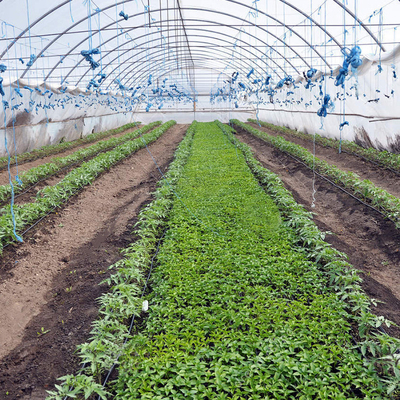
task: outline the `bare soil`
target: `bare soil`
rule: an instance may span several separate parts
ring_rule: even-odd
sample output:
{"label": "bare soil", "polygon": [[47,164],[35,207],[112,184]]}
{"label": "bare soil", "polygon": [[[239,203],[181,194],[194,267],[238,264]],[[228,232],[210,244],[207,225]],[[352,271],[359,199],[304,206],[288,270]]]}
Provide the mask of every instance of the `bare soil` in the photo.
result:
{"label": "bare soil", "polygon": [[[382,302],[372,309],[376,314],[381,315],[400,325],[400,231],[396,229],[393,223],[384,218],[381,214],[362,204],[345,193],[318,176],[315,177],[315,208],[311,207],[313,200],[313,172],[289,156],[279,151],[262,140],[240,130],[237,136],[240,140],[249,145],[257,158],[264,166],[278,175],[282,180],[286,188],[292,192],[297,202],[303,205],[307,210],[315,213],[314,221],[322,231],[333,233],[326,236],[325,240],[339,250],[347,254],[352,265],[359,270],[363,280],[362,287],[369,296]],[[329,154],[329,160],[337,166],[346,162],[347,155],[337,154],[333,148]],[[377,180],[383,185],[391,186],[392,178],[387,179],[388,171],[384,170],[376,170]],[[351,165],[359,170],[363,169],[365,163],[356,157],[351,160]],[[394,336],[400,338],[400,329],[393,326],[389,328],[385,327],[385,331]],[[328,153],[329,149],[325,149],[323,153]]]}
{"label": "bare soil", "polygon": [[[354,155],[344,152],[339,154],[338,151],[332,148],[327,148],[321,145],[315,144],[315,156],[320,159],[325,161],[330,164],[333,165],[346,172],[350,171],[355,173],[363,180],[368,179],[377,186],[380,187],[393,195],[400,198],[400,176],[392,171],[383,168]],[[281,136],[285,139],[301,146],[305,148],[313,154],[314,151],[313,141],[299,138],[289,134],[279,133],[265,127],[260,128],[257,124],[249,123],[250,126],[274,136]]]}
{"label": "bare soil", "polygon": [[[153,160],[147,149],[141,149],[98,178],[92,186],[86,188],[69,202],[64,209],[50,216],[42,222],[24,238],[24,243],[6,250],[1,260],[0,275],[0,376],[0,399],[44,400],[47,390],[53,389],[57,377],[76,372],[80,362],[74,353],[76,345],[88,340],[92,321],[97,318],[98,310],[96,300],[108,287],[98,284],[110,274],[108,267],[121,258],[120,250],[134,240],[132,230],[140,209],[151,200],[157,182],[161,177]],[[173,158],[173,154],[187,129],[186,125],[175,125],[148,148],[164,173]]]}
{"label": "bare soil", "polygon": [[[26,188],[23,192],[15,195],[15,204],[19,205],[32,202],[36,200],[37,193],[41,190],[47,186],[53,186],[60,182],[71,171],[81,165],[81,163],[64,168],[55,174],[48,177],[31,186]],[[36,166],[49,162],[54,156],[49,159],[48,161],[47,157],[41,159],[43,163],[39,163],[40,160],[35,160]],[[118,137],[133,131],[137,129],[131,129],[125,131],[122,133],[112,136],[114,137]],[[75,152],[80,149],[89,146],[88,145],[75,148]],[[95,157],[100,153],[97,154],[85,160],[86,161]],[[9,199],[8,201],[0,205],[1,206],[9,203]],[[67,156],[63,152],[61,156]],[[69,153],[73,153],[72,149]],[[25,164],[22,166],[25,167]]]}
{"label": "bare soil", "polygon": [[[10,169],[13,179],[17,172],[17,168],[19,174],[32,168],[52,161],[53,158],[58,157],[65,157],[81,149],[83,149],[95,144],[102,140],[107,140],[111,138],[117,138],[135,130],[140,129],[141,125],[124,131],[117,134],[108,136],[105,138],[89,143],[84,144],[77,146],[65,151],[45,157],[40,158],[36,160],[22,163],[18,165],[18,169],[15,165],[12,165]],[[8,169],[6,168],[0,170],[0,185],[4,185],[9,183],[9,176]]]}
{"label": "bare soil", "polygon": [[[64,209],[46,219],[27,235],[22,245],[8,248],[0,261],[0,369],[0,399],[44,400],[47,390],[52,390],[58,376],[76,372],[80,362],[74,353],[76,345],[87,340],[92,322],[98,314],[96,300],[107,288],[98,284],[110,274],[108,267],[121,258],[119,250],[135,239],[132,230],[141,207],[151,201],[151,195],[160,176],[149,153],[144,148],[98,178],[92,186],[86,188],[69,202]],[[348,254],[350,263],[360,271],[364,289],[369,296],[381,301],[373,311],[388,318],[400,325],[400,233],[391,222],[322,179],[315,176],[315,208],[311,208],[313,188],[313,173],[309,169],[255,137],[241,131],[237,137],[250,146],[258,159],[264,166],[279,175],[297,201],[316,214],[314,220],[321,230],[333,232],[325,238],[336,248]],[[173,153],[188,127],[176,125],[148,148],[164,172],[173,158]],[[332,149],[324,149],[317,146],[316,156],[345,169],[360,174],[372,166],[357,158],[345,154],[339,155]],[[374,166],[370,177],[366,171],[365,177],[391,189],[398,182],[386,171]],[[400,338],[400,328],[384,328],[388,333]],[[307,148],[313,144],[296,138],[297,143]],[[37,165],[49,160],[37,160]]]}

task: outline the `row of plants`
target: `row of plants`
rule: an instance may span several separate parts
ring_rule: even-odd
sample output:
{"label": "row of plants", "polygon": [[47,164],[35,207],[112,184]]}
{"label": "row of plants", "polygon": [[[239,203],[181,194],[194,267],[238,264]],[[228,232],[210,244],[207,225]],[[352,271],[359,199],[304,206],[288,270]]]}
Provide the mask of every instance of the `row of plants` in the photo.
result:
{"label": "row of plants", "polygon": [[72,166],[80,163],[86,159],[93,157],[101,152],[107,151],[115,147],[146,133],[157,126],[161,125],[161,121],[157,121],[145,126],[140,129],[128,133],[118,138],[114,137],[107,140],[102,140],[93,145],[83,149],[78,150],[72,154],[64,157],[56,157],[52,158],[51,162],[40,165],[20,174],[19,177],[19,182],[13,180],[13,188],[8,184],[0,186],[0,204],[10,199],[12,195],[12,190],[14,190],[14,195],[21,192],[28,187],[35,184],[41,180],[55,174],[64,168]]}
{"label": "row of plants", "polygon": [[[197,124],[190,156],[184,168],[184,174],[177,184],[175,198],[167,226],[168,230],[157,257],[158,265],[151,280],[152,292],[146,296],[149,306],[149,314],[142,331],[138,332],[121,352],[118,376],[112,386],[114,399],[273,399],[328,399],[385,398],[396,390],[397,380],[390,375],[389,366],[383,362],[378,365],[362,356],[352,345],[350,308],[365,307],[366,298],[353,297],[349,286],[357,287],[359,280],[355,274],[335,273],[345,269],[341,258],[329,261],[332,265],[322,265],[322,259],[335,251],[319,243],[313,250],[315,260],[310,257],[307,249],[299,245],[298,232],[293,228],[298,222],[284,222],[277,206],[260,185],[247,165],[242,152],[232,144],[216,123]],[[380,335],[385,339],[385,344],[389,349],[383,357],[391,356],[397,342]],[[376,350],[367,340],[364,353]],[[381,320],[368,313],[371,323],[375,325]],[[359,329],[368,339],[375,336]],[[307,245],[306,232],[300,241]],[[303,216],[293,215],[298,220]]]}
{"label": "row of plants", "polygon": [[139,212],[138,220],[133,233],[137,239],[123,251],[125,257],[110,267],[116,271],[106,282],[111,289],[99,299],[100,308],[98,320],[94,322],[90,340],[78,347],[78,353],[85,367],[75,375],[70,375],[60,378],[62,384],[56,386],[56,390],[49,392],[49,400],[60,400],[66,398],[88,398],[95,393],[105,400],[109,394],[99,382],[102,376],[111,369],[114,363],[118,362],[119,355],[127,345],[127,340],[131,339],[133,334],[128,327],[132,324],[132,316],[138,317],[142,315],[143,298],[141,298],[158,244],[166,227],[166,220],[172,206],[176,184],[182,174],[183,168],[190,153],[196,121],[189,128],[186,135],[175,152],[174,159],[164,177],[159,183],[152,202]]}
{"label": "row of plants", "polygon": [[[372,147],[365,148],[356,144],[354,141],[342,140],[341,143],[337,140],[325,137],[315,134],[315,140],[316,143],[325,147],[333,148],[339,150],[340,144],[342,150],[378,164],[386,168],[392,169],[400,173],[400,154],[391,153],[385,150],[380,151]],[[249,122],[265,127],[273,131],[297,137],[304,140],[313,141],[314,139],[314,135],[306,134],[298,131],[264,122],[253,119],[248,119]]]}
{"label": "row of plants", "polygon": [[381,211],[385,216],[393,221],[398,229],[400,226],[400,199],[392,195],[385,190],[378,187],[368,180],[360,180],[357,174],[343,171],[333,165],[331,165],[325,161],[313,156],[310,152],[301,146],[286,140],[280,136],[275,137],[250,126],[237,120],[231,120],[232,124],[262,139],[282,151],[299,159],[312,169],[313,167],[321,174],[327,177],[337,184],[346,189],[352,191],[355,195]]}
{"label": "row of plants", "polygon": [[261,186],[277,205],[285,225],[295,232],[295,244],[309,259],[317,263],[328,278],[330,287],[342,301],[347,302],[346,311],[352,325],[357,327],[358,340],[355,347],[363,357],[369,357],[364,364],[369,367],[374,366],[377,371],[381,372],[387,395],[398,395],[400,381],[399,364],[399,355],[400,341],[387,335],[378,329],[385,325],[389,327],[391,323],[381,316],[377,316],[371,313],[371,305],[375,305],[374,300],[369,298],[360,286],[361,280],[353,266],[347,262],[347,256],[332,247],[324,241],[325,234],[321,232],[312,220],[313,216],[301,205],[296,202],[291,192],[286,189],[282,181],[276,174],[265,168],[255,158],[249,146],[241,142],[233,135],[234,129],[218,122],[220,127],[231,142],[243,156]]}
{"label": "row of plants", "polygon": [[[83,138],[76,140],[68,142],[63,142],[51,145],[44,146],[38,149],[35,149],[29,152],[23,153],[17,156],[18,163],[20,164],[62,152],[84,144],[88,144],[122,132],[126,130],[134,128],[140,124],[140,122],[126,124],[118,128],[110,130],[103,132],[93,133]],[[0,158],[0,169],[7,168],[9,160],[7,155]],[[15,165],[15,159],[13,156],[10,160],[10,165]]]}
{"label": "row of plants", "polygon": [[47,186],[38,192],[34,202],[20,205],[14,205],[12,214],[12,206],[8,205],[0,209],[0,253],[5,243],[13,241],[14,235],[13,214],[17,233],[24,229],[45,215],[56,207],[62,204],[84,186],[91,184],[101,173],[109,169],[114,165],[134,152],[144,147],[157,139],[177,122],[170,121],[137,139],[123,144],[110,151],[101,154],[68,173],[60,182],[53,186]]}

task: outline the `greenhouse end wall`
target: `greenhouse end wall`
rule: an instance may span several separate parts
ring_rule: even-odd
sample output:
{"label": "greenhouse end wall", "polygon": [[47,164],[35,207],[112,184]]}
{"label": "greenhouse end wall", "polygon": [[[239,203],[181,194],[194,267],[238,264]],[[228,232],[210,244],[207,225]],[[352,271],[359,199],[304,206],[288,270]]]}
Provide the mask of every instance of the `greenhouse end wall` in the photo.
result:
{"label": "greenhouse end wall", "polygon": [[194,112],[192,104],[180,105],[171,109],[160,110],[147,112],[131,105],[128,99],[112,93],[108,95],[88,94],[77,88],[69,88],[67,93],[60,93],[59,89],[42,84],[28,85],[22,81],[17,81],[4,86],[7,107],[0,108],[0,156],[6,156],[8,151],[11,156],[63,141],[70,141],[85,137],[90,134],[110,130],[134,122],[141,122],[145,124],[159,120],[163,122],[174,120],[181,124],[189,124],[195,119],[201,122],[213,121],[217,119],[225,123],[234,118],[244,121],[255,116],[254,112],[250,109],[239,112],[234,112],[228,108],[229,104],[222,104],[216,108]]}

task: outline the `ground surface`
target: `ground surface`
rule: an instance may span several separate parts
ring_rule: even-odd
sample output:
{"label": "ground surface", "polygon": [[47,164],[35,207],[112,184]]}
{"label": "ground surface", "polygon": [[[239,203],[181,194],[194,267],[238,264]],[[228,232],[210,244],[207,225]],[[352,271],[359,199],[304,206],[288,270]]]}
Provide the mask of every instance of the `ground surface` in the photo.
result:
{"label": "ground surface", "polygon": [[[98,285],[108,274],[107,268],[121,257],[119,250],[132,240],[131,232],[140,208],[151,200],[151,195],[160,176],[147,150],[143,149],[98,178],[95,183],[70,201],[64,209],[46,219],[30,232],[22,245],[8,248],[0,261],[0,393],[0,399],[44,400],[46,389],[52,389],[57,377],[77,371],[78,363],[73,353],[77,344],[84,342],[88,338],[91,323],[97,316],[96,300],[106,288]],[[315,181],[315,208],[311,208],[312,198],[313,172],[250,134],[240,133],[237,137],[251,147],[263,165],[279,175],[288,189],[292,191],[297,201],[316,214],[315,221],[321,230],[333,232],[325,239],[349,255],[350,262],[362,272],[363,286],[368,295],[381,301],[374,311],[400,324],[400,233],[391,222],[318,177]],[[346,154],[338,155],[335,150],[316,147],[316,156],[346,170],[351,170],[398,195],[398,178],[389,172]],[[149,147],[162,170],[165,171],[187,127],[181,125],[174,127]],[[295,139],[297,143],[312,150],[312,143]],[[396,328],[385,329],[392,335],[400,337],[400,331]],[[58,175],[46,183],[53,184],[59,179]],[[49,161],[43,158],[37,165]]]}
{"label": "ground surface", "polygon": [[[137,129],[143,125],[138,125],[137,127],[125,130],[124,131],[93,142],[84,144],[62,152],[35,160],[26,162],[19,165],[18,166],[12,165],[10,169],[13,177],[14,177],[18,170],[19,174],[32,168],[49,162],[56,157],[65,157],[73,153],[78,150],[86,148],[91,146],[102,140],[107,140],[111,138],[116,138],[124,135]],[[0,185],[9,184],[9,176],[7,168],[2,168],[4,169],[0,169]]]}
{"label": "ground surface", "polygon": [[[57,377],[76,371],[78,366],[74,352],[77,344],[84,342],[89,336],[91,322],[96,318],[97,312],[96,300],[106,288],[98,285],[108,274],[108,267],[122,257],[118,251],[132,241],[131,233],[138,213],[142,206],[151,200],[151,194],[161,176],[147,149],[142,149],[98,178],[92,186],[86,188],[66,205],[64,209],[46,219],[25,237],[24,243],[14,248],[7,248],[1,260],[0,277],[0,358],[0,399],[44,400],[46,389],[52,389]],[[148,148],[164,173],[173,158],[173,154],[187,129],[186,125],[175,125]]]}
{"label": "ground surface", "polygon": [[[326,240],[339,250],[347,254],[352,265],[361,271],[360,275],[363,279],[363,288],[370,297],[382,301],[374,310],[377,314],[383,315],[400,326],[400,231],[395,229],[394,224],[383,217],[378,213],[354,199],[321,178],[315,177],[315,208],[311,208],[313,189],[313,172],[292,158],[277,150],[263,141],[245,132],[240,132],[237,137],[243,142],[250,146],[258,160],[266,167],[278,175],[283,181],[285,185],[293,194],[297,202],[304,205],[308,211],[316,213],[314,219],[320,230],[332,232],[332,235],[327,235]],[[357,157],[342,153],[338,154],[336,150],[323,148],[316,146],[316,156],[345,170],[351,170],[361,175],[361,171],[373,171],[369,177],[370,181],[376,181],[376,185],[391,188],[394,195],[399,189],[399,178],[389,171],[373,166]],[[297,138],[293,140],[289,135],[284,137],[312,150],[312,144]],[[400,337],[400,330],[394,327],[388,328],[384,327],[386,331],[396,337]],[[256,128],[271,134],[277,134],[266,128],[260,128]]]}

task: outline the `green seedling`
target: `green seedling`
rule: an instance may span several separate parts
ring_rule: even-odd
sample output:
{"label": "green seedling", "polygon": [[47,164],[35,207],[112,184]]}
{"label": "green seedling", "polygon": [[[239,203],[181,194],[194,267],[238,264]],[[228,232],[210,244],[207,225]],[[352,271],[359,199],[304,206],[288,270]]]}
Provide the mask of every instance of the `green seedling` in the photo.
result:
{"label": "green seedling", "polygon": [[42,326],[41,329],[38,333],[37,331],[38,336],[42,336],[48,333],[49,332],[51,331],[49,330],[45,330],[44,326],[43,328]]}

